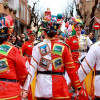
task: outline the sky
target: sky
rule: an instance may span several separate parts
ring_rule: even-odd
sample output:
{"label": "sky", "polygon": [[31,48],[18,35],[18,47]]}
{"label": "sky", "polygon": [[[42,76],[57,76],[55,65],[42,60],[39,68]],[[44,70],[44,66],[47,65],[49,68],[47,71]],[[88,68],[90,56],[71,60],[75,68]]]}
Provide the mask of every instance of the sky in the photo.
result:
{"label": "sky", "polygon": [[[49,8],[50,8],[51,13],[52,15],[56,15],[60,13],[61,14],[65,13],[65,9],[66,9],[68,4],[72,2],[74,0],[40,0],[38,4],[37,5],[37,9],[38,9],[42,12],[46,11],[48,7]],[[29,0],[29,4],[32,5],[32,1],[34,2],[38,0],[30,0]],[[63,24],[62,27],[62,31],[63,31],[65,27],[63,26],[66,24]]]}

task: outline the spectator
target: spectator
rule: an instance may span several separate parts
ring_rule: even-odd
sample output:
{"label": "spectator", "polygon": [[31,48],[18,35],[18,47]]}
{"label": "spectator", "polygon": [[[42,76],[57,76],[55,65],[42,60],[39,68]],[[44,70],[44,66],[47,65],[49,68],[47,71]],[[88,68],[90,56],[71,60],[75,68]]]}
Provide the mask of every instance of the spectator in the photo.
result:
{"label": "spectator", "polygon": [[25,41],[25,34],[22,34],[21,37],[21,43],[23,44]]}
{"label": "spectator", "polygon": [[100,34],[98,37],[98,41],[100,41]]}
{"label": "spectator", "polygon": [[16,38],[17,46],[21,47],[22,46],[21,39],[21,38],[18,34],[17,36],[17,40]]}
{"label": "spectator", "polygon": [[94,37],[94,32],[92,31],[89,35],[90,40],[94,43],[96,42],[96,39]]}
{"label": "spectator", "polygon": [[16,45],[16,37],[14,36],[12,36],[11,43],[14,45]]}

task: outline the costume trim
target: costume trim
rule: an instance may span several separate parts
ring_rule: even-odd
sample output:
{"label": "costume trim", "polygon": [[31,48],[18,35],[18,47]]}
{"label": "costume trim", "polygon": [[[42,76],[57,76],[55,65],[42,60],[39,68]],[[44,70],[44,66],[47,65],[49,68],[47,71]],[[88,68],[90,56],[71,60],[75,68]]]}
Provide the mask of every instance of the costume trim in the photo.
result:
{"label": "costume trim", "polygon": [[34,58],[32,55],[33,60],[38,64],[38,63]]}
{"label": "costume trim", "polygon": [[0,100],[7,100],[17,98],[19,95],[16,96],[7,98],[0,98]]}
{"label": "costume trim", "polygon": [[50,64],[50,60],[49,60],[45,58],[41,57],[39,64],[39,66],[40,66],[45,69],[48,70]]}
{"label": "costume trim", "polygon": [[54,44],[52,51],[53,54],[56,54],[62,56],[63,50],[64,50],[64,46],[59,44]]}
{"label": "costume trim", "polygon": [[69,98],[71,97],[67,96],[68,97],[51,97],[56,99],[57,98],[58,99]]}
{"label": "costume trim", "polygon": [[74,81],[75,83],[80,82],[79,79],[78,81]]}
{"label": "costume trim", "polygon": [[87,75],[87,74],[82,65],[81,63],[81,66],[85,74]]}
{"label": "costume trim", "polygon": [[64,63],[67,64],[73,64],[73,62],[67,62],[69,63]]}
{"label": "costume trim", "polygon": [[52,60],[55,71],[56,70],[62,67],[63,65],[64,67],[63,62],[63,61],[61,57],[57,57],[59,58],[56,58]]}
{"label": "costume trim", "polygon": [[24,78],[28,75],[24,76],[18,78]]}
{"label": "costume trim", "polygon": [[43,56],[48,55],[50,53],[50,49],[48,45],[49,44],[44,44],[38,47],[39,49],[40,54]]}
{"label": "costume trim", "polygon": [[9,68],[8,63],[6,58],[2,59],[0,61],[1,68],[0,69],[0,73],[4,72],[8,70],[9,70]]}
{"label": "costume trim", "polygon": [[68,68],[75,68],[75,66],[68,66],[70,67],[65,67]]}
{"label": "costume trim", "polygon": [[0,45],[0,53],[7,56],[10,51],[12,48],[12,46],[4,44]]}
{"label": "costume trim", "polygon": [[35,69],[35,68],[31,63],[30,65]]}
{"label": "costume trim", "polygon": [[89,68],[92,70],[92,69],[88,63],[85,57],[85,60]]}
{"label": "costume trim", "polygon": [[80,83],[76,84],[74,85],[80,85]]}

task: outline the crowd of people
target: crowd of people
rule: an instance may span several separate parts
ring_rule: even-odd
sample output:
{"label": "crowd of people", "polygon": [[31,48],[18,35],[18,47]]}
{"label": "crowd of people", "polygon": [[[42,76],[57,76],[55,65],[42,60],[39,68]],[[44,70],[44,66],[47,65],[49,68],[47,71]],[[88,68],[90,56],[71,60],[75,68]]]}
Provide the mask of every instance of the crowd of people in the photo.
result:
{"label": "crowd of people", "polygon": [[[72,100],[73,94],[75,94],[75,100],[99,100],[100,98],[100,91],[99,87],[100,83],[99,77],[100,79],[100,51],[99,53],[100,47],[100,36],[98,36],[98,43],[94,37],[94,33],[92,32],[88,35],[87,35],[82,31],[83,29],[83,24],[79,21],[78,21],[73,18],[73,25],[75,29],[75,34],[73,35],[68,35],[64,33],[59,33],[63,20],[62,21],[63,18],[61,14],[57,14],[57,19],[51,17],[51,13],[48,9],[49,16],[45,14],[45,16],[41,23],[42,27],[42,32],[40,36],[36,38],[36,31],[31,29],[28,29],[26,33],[28,38],[26,42],[25,35],[26,34],[21,34],[21,36],[12,34],[9,34],[10,25],[9,27],[8,27],[2,24],[2,21],[0,24],[0,100],[19,100],[28,98],[28,100]],[[72,93],[68,92],[71,90],[75,91]]]}

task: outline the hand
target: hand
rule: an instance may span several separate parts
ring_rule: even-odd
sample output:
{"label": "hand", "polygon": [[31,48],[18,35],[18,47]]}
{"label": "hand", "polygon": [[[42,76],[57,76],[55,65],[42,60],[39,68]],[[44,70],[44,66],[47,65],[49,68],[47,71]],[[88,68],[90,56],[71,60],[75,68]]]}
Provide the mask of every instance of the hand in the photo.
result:
{"label": "hand", "polygon": [[28,97],[28,92],[24,90],[22,90],[21,93],[21,97],[24,99]]}
{"label": "hand", "polygon": [[76,90],[75,92],[77,97],[79,97],[79,94],[80,90]]}

